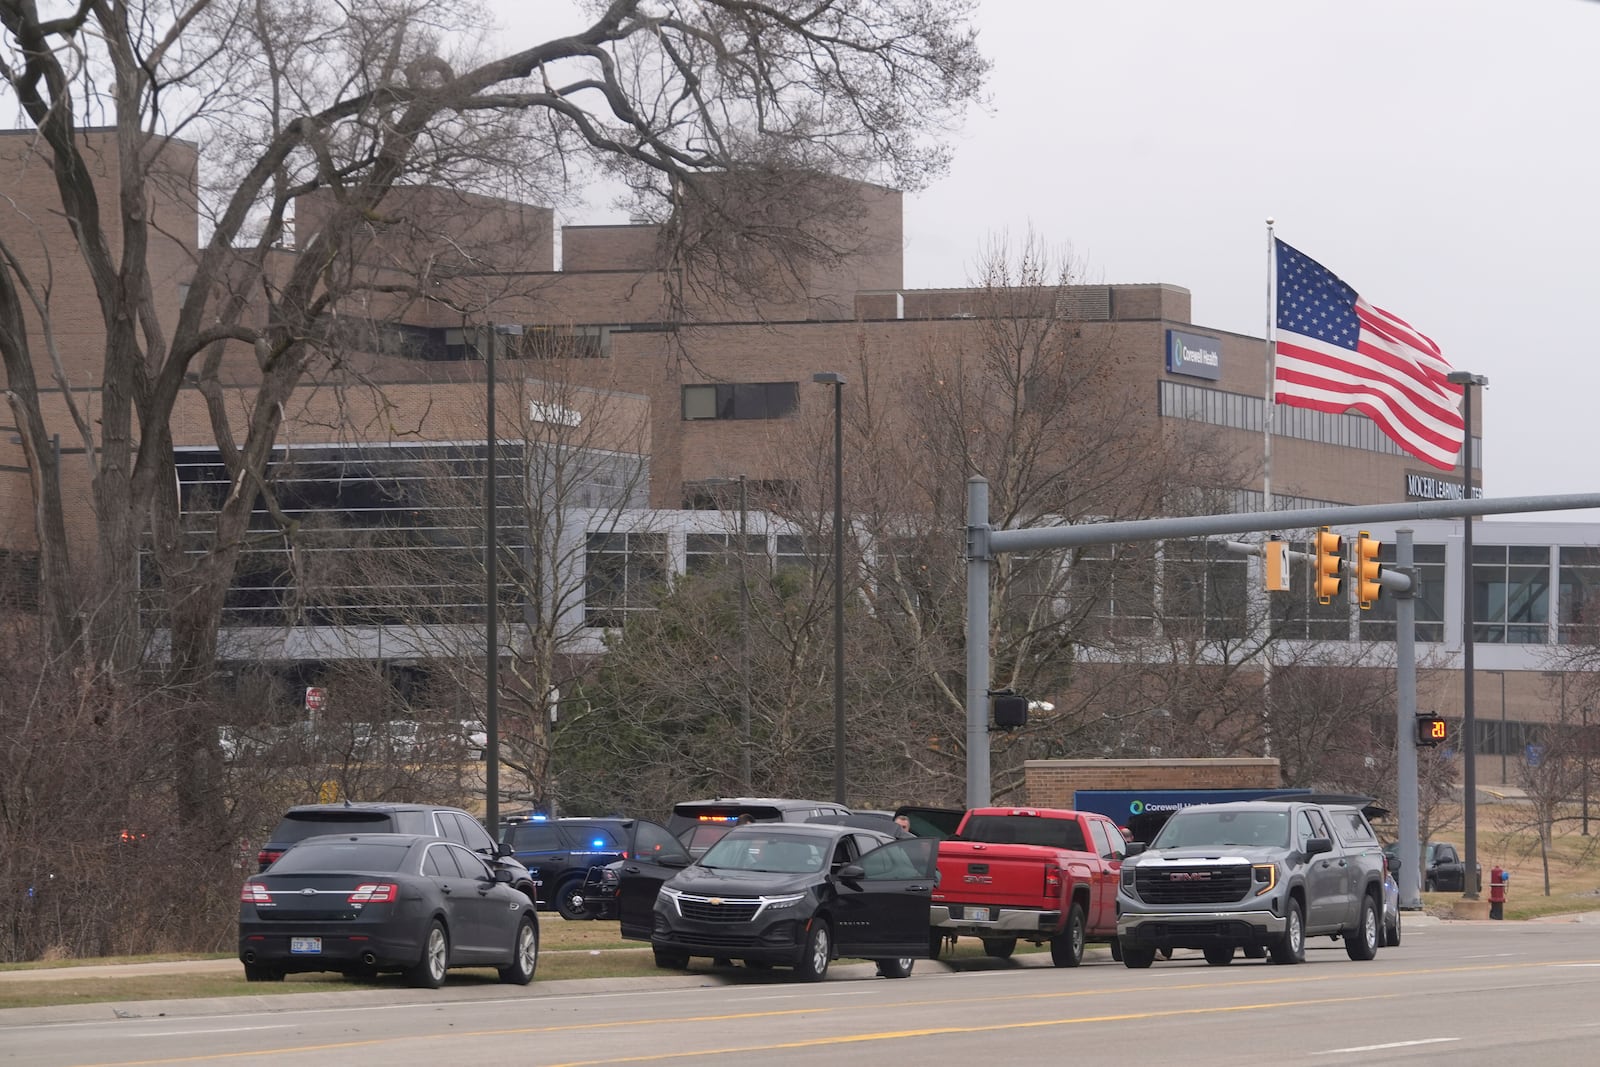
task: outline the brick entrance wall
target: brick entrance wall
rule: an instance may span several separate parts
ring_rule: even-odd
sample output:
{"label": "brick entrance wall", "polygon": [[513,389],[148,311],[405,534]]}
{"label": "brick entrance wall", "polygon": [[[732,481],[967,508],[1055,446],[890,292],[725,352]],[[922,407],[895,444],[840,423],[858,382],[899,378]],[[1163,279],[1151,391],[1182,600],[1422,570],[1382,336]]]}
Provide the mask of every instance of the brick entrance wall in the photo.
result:
{"label": "brick entrance wall", "polygon": [[1222,758],[1214,759],[1131,759],[1031,760],[1024,763],[1025,801],[1035,807],[1072,808],[1076,790],[1281,788],[1280,762],[1271,758]]}

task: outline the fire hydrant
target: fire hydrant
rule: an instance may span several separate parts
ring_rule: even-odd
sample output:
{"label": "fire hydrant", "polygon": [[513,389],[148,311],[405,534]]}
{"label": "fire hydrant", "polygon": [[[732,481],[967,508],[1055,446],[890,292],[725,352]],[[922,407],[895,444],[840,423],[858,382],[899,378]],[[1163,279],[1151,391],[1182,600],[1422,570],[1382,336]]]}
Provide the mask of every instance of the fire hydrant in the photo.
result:
{"label": "fire hydrant", "polygon": [[1491,871],[1491,880],[1489,891],[1490,912],[1489,917],[1493,920],[1502,920],[1504,904],[1506,899],[1506,888],[1509,877],[1509,872],[1496,865]]}

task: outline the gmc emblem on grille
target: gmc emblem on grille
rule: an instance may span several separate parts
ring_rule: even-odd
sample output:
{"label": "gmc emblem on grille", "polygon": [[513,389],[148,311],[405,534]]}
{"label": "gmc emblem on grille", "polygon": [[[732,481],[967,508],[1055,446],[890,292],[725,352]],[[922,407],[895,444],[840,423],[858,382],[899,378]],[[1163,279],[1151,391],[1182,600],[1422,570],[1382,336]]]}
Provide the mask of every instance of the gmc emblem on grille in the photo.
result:
{"label": "gmc emblem on grille", "polygon": [[1169,877],[1171,881],[1208,881],[1211,877],[1211,872],[1204,871],[1188,872],[1181,872],[1175,871],[1170,873]]}

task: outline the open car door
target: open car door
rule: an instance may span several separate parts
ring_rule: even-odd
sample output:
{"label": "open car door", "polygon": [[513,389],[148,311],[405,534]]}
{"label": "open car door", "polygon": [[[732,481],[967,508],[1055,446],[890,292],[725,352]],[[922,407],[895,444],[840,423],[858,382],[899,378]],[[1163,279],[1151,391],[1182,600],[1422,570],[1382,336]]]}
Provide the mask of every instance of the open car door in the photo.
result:
{"label": "open car door", "polygon": [[660,886],[688,865],[690,861],[686,855],[662,855],[658,858],[632,857],[620,862],[617,896],[617,911],[622,937],[649,942],[653,929],[653,909]]}
{"label": "open car door", "polygon": [[873,959],[926,958],[929,954],[929,910],[932,891],[936,883],[938,841],[926,838],[902,838],[868,852],[833,876],[837,895],[835,939],[839,956]]}

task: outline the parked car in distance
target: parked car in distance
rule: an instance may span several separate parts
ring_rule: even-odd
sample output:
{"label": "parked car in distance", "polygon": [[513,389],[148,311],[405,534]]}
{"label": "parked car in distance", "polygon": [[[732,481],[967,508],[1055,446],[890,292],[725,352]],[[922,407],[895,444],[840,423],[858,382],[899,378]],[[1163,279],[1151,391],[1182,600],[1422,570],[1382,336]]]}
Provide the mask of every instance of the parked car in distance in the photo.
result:
{"label": "parked car in distance", "polygon": [[[1422,851],[1422,889],[1426,892],[1465,892],[1465,864],[1455,844],[1447,842],[1427,842]],[[1399,853],[1398,841],[1384,846],[1385,854],[1396,858]],[[1480,862],[1476,867],[1476,889],[1482,891],[1482,871]]]}
{"label": "parked car in distance", "polygon": [[798,799],[736,797],[681,802],[675,805],[666,826],[689,849],[691,856],[698,857],[729,829],[741,821],[758,823],[775,822],[805,822],[813,816],[849,814],[849,808],[832,802]]}
{"label": "parked car in distance", "polygon": [[391,802],[346,803],[297,805],[287,810],[258,853],[258,869],[264,871],[301,840],[324,834],[393,833],[424,834],[450,840],[481,856],[490,866],[510,872],[512,886],[533,902],[537,900],[537,885],[528,870],[511,856],[509,847],[498,844],[477,819],[464,810],[437,805]]}
{"label": "parked car in distance", "polygon": [[880,976],[908,978],[915,959],[927,957],[929,900],[936,875],[937,841],[909,837],[898,839],[873,831],[827,824],[741,825],[729,831],[696,862],[680,869],[655,865],[625,874],[620,887],[621,931],[625,937],[650,941],[658,967],[682,969],[693,955],[742,960],[749,967],[790,966],[800,980],[821,981],[833,959],[846,957],[876,960]]}
{"label": "parked car in distance", "polygon": [[513,856],[527,867],[538,886],[539,903],[556,909],[564,919],[575,920],[601,918],[610,914],[611,895],[600,898],[601,882],[594,872],[632,855],[680,851],[684,848],[665,828],[651,821],[617,817],[570,817],[551,820],[538,817],[509,818],[501,827],[501,842],[511,846]]}
{"label": "parked car in distance", "polygon": [[537,918],[527,897],[512,887],[510,870],[490,868],[484,858],[459,844],[426,834],[348,834],[309,837],[294,845],[265,872],[251,877],[241,888],[238,944],[247,982],[280,981],[288,972],[337,971],[350,976],[372,976],[384,971],[402,971],[412,985],[437,989],[451,966],[494,966],[502,982],[527,985],[535,975],[539,945]]}

